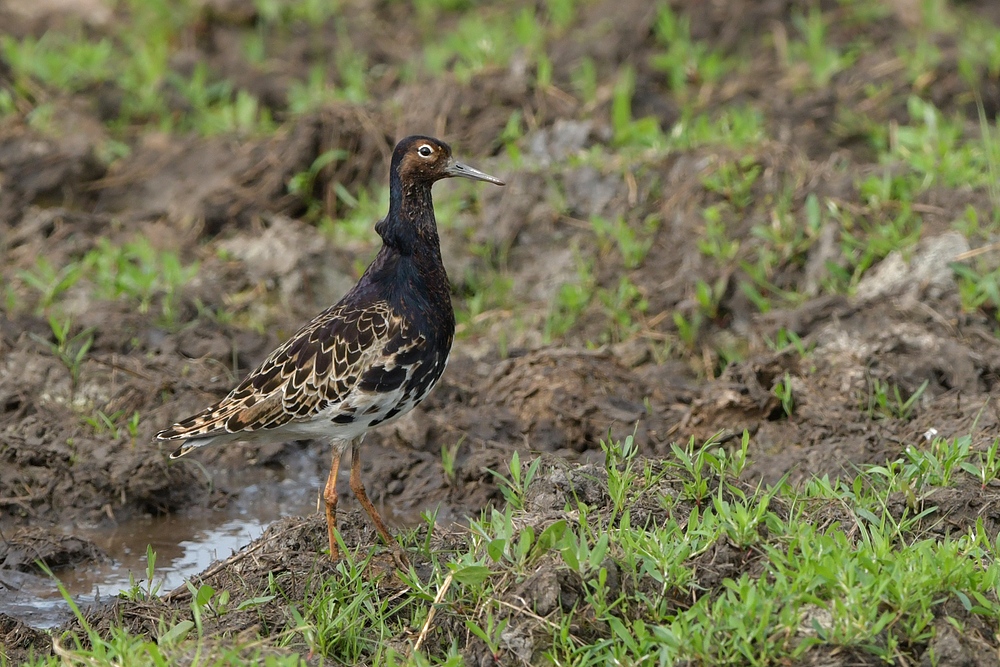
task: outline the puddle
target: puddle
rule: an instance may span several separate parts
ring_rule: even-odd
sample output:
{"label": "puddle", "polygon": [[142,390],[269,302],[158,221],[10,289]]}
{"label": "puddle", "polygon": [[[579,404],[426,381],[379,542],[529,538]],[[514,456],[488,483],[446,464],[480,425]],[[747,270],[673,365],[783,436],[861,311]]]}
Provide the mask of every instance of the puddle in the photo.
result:
{"label": "puddle", "polygon": [[[79,606],[85,608],[131,588],[130,574],[142,589],[147,589],[147,544],[155,553],[154,585],[161,594],[183,584],[186,579],[204,570],[214,561],[228,557],[261,535],[270,524],[284,517],[315,513],[321,487],[326,481],[326,451],[320,448],[305,447],[286,459],[283,470],[265,469],[220,470],[215,472],[214,481],[219,487],[240,491],[223,509],[193,508],[188,512],[166,516],[141,518],[117,525],[91,529],[73,527],[71,532],[92,541],[112,558],[112,562],[56,571],[56,575]],[[53,581],[47,577],[0,569],[0,610],[36,628],[52,628],[70,618],[72,612]],[[419,511],[400,512],[391,507],[375,503],[391,527],[414,525],[422,520]],[[351,493],[342,490],[342,508],[357,507]],[[437,521],[447,523],[452,513],[451,508],[441,506]],[[348,460],[342,468],[341,486],[347,485]]]}
{"label": "puddle", "polygon": [[[194,508],[190,512],[161,517],[141,518],[114,526],[89,530],[75,527],[72,532],[91,540],[112,558],[113,562],[57,571],[56,575],[76,602],[83,608],[130,588],[130,573],[144,590],[147,586],[147,544],[155,553],[154,585],[163,593],[183,584],[185,579],[204,570],[215,560],[226,558],[262,534],[268,525],[281,518],[314,512],[321,482],[313,453],[306,448],[282,470],[256,470],[230,471],[216,476],[217,483],[224,475],[226,488],[243,490],[223,509]],[[47,577],[5,570],[0,572],[0,610],[35,627],[55,627],[70,617],[72,612],[53,581]]]}
{"label": "puddle", "polygon": [[[147,567],[146,544],[150,545],[155,553],[154,585],[164,592],[182,584],[185,578],[203,570],[215,560],[227,557],[261,534],[269,522],[255,517],[223,519],[207,516],[194,520],[183,515],[130,522],[107,531],[76,531],[81,535],[90,538],[113,558],[113,562],[57,571],[56,575],[80,607],[85,607],[130,588],[130,573],[143,589],[147,588],[146,575]],[[68,604],[48,577],[5,571],[0,576],[0,583],[15,592],[3,601],[4,611],[35,627],[52,627],[68,619],[71,614]],[[187,538],[176,542],[170,538],[187,534]]]}

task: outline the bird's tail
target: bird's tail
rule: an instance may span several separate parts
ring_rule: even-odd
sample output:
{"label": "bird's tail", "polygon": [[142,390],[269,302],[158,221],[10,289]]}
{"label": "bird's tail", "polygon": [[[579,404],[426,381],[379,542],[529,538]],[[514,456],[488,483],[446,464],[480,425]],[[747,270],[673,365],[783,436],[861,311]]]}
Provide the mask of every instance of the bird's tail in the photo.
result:
{"label": "bird's tail", "polygon": [[180,442],[180,446],[168,456],[171,459],[176,459],[186,455],[192,451],[211,444],[219,440],[219,436],[215,435],[196,437],[185,437],[172,429],[167,429],[158,433],[156,437],[159,442],[171,442],[175,443]]}
{"label": "bird's tail", "polygon": [[203,446],[208,443],[200,443],[196,441],[192,442],[187,442],[170,454],[169,459],[177,459],[189,453],[194,450]]}

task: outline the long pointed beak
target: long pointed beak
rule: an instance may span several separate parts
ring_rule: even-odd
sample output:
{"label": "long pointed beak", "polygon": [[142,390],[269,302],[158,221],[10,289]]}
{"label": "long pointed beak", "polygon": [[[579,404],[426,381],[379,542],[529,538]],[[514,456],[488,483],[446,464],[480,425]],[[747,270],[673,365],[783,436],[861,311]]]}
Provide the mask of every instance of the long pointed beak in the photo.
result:
{"label": "long pointed beak", "polygon": [[450,177],[459,177],[488,182],[501,186],[505,185],[505,181],[490,175],[452,159],[444,171]]}

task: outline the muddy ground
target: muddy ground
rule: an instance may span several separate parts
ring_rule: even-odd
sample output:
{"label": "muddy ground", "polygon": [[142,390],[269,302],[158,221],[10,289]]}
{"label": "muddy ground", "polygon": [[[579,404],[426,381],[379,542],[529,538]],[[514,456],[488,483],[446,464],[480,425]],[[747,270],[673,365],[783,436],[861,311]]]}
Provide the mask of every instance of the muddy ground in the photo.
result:
{"label": "muddy ground", "polygon": [[[0,123],[0,274],[9,295],[0,322],[0,568],[35,572],[37,557],[53,568],[76,567],[104,556],[71,528],[224,505],[241,490],[211,481],[228,469],[251,465],[280,471],[291,453],[316,443],[212,448],[192,460],[169,461],[152,434],[221,396],[300,323],[341,296],[373,251],[370,243],[339,243],[301,219],[309,203],[287,191],[286,183],[328,149],[345,149],[349,157],[320,173],[315,191],[336,220],[332,182],[354,189],[383,182],[394,139],[416,131],[443,136],[471,163],[508,179],[506,189],[470,191],[438,186],[435,196],[468,198],[442,240],[458,303],[467,298],[475,275],[509,276],[524,326],[511,328],[504,310],[483,313],[457,342],[447,372],[430,398],[403,421],[368,436],[362,471],[373,499],[406,512],[439,507],[443,521],[473,514],[502,498],[488,469],[503,470],[513,451],[576,463],[600,461],[600,440],[634,433],[644,456],[666,455],[672,443],[751,433],[749,482],[854,474],[857,465],[890,461],[929,436],[971,436],[976,449],[991,443],[997,431],[1000,352],[995,311],[963,311],[950,263],[973,244],[950,226],[968,205],[990,219],[989,193],[971,188],[934,188],[920,195],[921,241],[905,255],[891,256],[866,274],[852,296],[830,295],[815,286],[826,262],[838,262],[839,245],[820,241],[778,267],[774,283],[804,296],[798,305],[759,314],[739,288],[740,268],[721,268],[698,253],[705,207],[722,199],[701,183],[706,170],[738,150],[700,147],[655,158],[629,174],[566,161],[565,154],[609,142],[610,93],[588,106],[568,92],[570,67],[591,56],[603,81],[624,61],[636,66],[635,116],[653,115],[668,129],[680,113],[662,74],[648,67],[655,14],[645,0],[590,2],[575,27],[551,48],[553,86],[538,89],[522,67],[484,71],[465,84],[449,78],[406,84],[397,72],[418,44],[395,36],[411,17],[405,5],[358,2],[349,24],[386,72],[368,104],[338,104],[290,121],[269,138],[136,136],[129,156],[107,167],[96,155],[106,137],[101,115],[115,91],[47,92],[55,110],[47,133],[14,116]],[[751,197],[766,202],[791,184],[795,213],[801,214],[809,194],[864,215],[857,179],[882,170],[871,147],[838,123],[843,113],[861,107],[875,123],[905,122],[912,84],[902,75],[897,48],[912,33],[908,2],[889,3],[885,19],[864,27],[833,23],[831,40],[847,41],[857,30],[868,30],[874,47],[821,91],[802,91],[793,72],[759,36],[791,31],[794,2],[737,0],[705,2],[672,2],[691,18],[692,35],[751,62],[755,77],[733,75],[702,93],[706,112],[746,103],[762,111],[770,139],[751,151],[761,171]],[[97,298],[83,281],[62,296],[62,311],[94,339],[76,377],[53,350],[54,338],[37,294],[18,277],[42,256],[57,268],[83,256],[103,239],[122,244],[140,237],[200,267],[176,297],[176,325],[167,327],[155,317],[162,293],[144,313],[133,302]],[[237,38],[254,25],[252,3],[210,3],[203,26],[175,66],[198,61],[261,97],[280,119],[287,108],[287,82],[309,63],[289,56],[285,71],[266,72],[242,62]],[[614,288],[626,273],[648,304],[626,336],[609,335],[600,303],[589,308],[567,335],[546,344],[540,330],[558,286],[574,276],[574,252],[591,259],[598,287]],[[600,245],[585,221],[593,216],[661,219],[645,261],[632,270]],[[921,93],[947,114],[963,114],[975,128],[978,113],[957,70],[955,40],[941,37],[942,60]],[[265,544],[255,568],[308,566],[325,538],[319,516],[271,529],[294,531],[295,550]],[[692,313],[696,280],[725,286],[721,307],[692,346],[681,342],[671,313]],[[907,419],[881,417],[864,408],[874,381],[894,383],[908,396],[927,385]],[[0,20],[13,35],[37,34],[68,19],[59,10],[22,12],[0,5]],[[529,118],[523,167],[510,169],[498,137],[515,109]],[[100,432],[83,420],[96,412],[141,416],[134,434]],[[376,539],[345,492],[347,544],[370,544]],[[748,247],[765,208],[751,208],[728,225],[727,235]],[[1,641],[24,649],[46,640],[0,614]],[[985,75],[979,86],[990,118],[1000,109],[1000,82]],[[810,353],[768,348],[782,328],[797,333]],[[787,417],[773,389],[790,377],[796,408]],[[1000,20],[993,2],[961,2],[988,22]],[[440,451],[457,444],[454,472],[447,475]],[[862,94],[868,82],[885,87],[875,107]],[[122,601],[114,614],[156,617]],[[954,506],[978,502],[982,489],[970,487]],[[281,48],[294,55],[307,48],[292,35]],[[726,364],[725,349],[739,349],[740,360]],[[10,83],[0,60],[0,88]],[[600,27],[601,39],[580,38]],[[325,453],[315,474],[325,476]]]}

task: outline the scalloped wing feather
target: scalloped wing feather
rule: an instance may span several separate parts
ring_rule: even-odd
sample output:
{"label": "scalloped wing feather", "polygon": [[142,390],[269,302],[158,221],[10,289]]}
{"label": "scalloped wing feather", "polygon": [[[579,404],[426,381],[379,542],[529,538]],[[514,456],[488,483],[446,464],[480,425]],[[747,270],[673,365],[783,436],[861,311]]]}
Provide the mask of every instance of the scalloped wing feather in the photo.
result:
{"label": "scalloped wing feather", "polygon": [[359,308],[342,303],[320,314],[277,349],[221,401],[157,434],[159,440],[186,441],[173,457],[180,456],[203,445],[245,437],[263,430],[280,429],[296,422],[310,422],[322,416],[337,424],[340,409],[346,417],[352,416],[360,394],[385,391],[400,383],[408,370],[399,363],[426,343],[423,336],[414,334],[403,319],[384,301]]}

